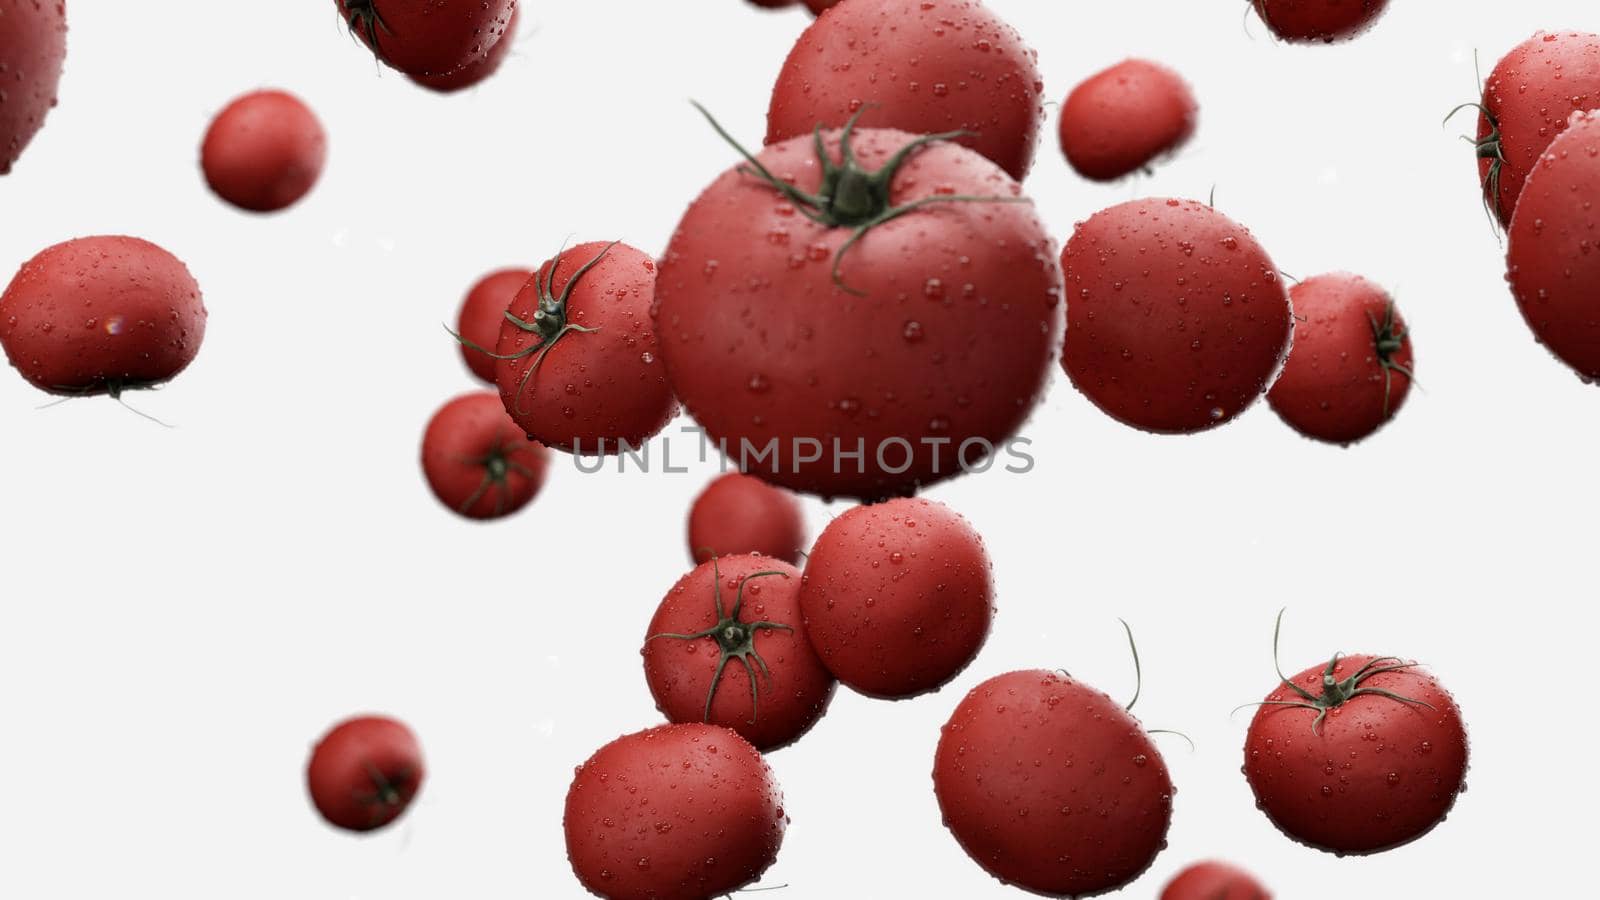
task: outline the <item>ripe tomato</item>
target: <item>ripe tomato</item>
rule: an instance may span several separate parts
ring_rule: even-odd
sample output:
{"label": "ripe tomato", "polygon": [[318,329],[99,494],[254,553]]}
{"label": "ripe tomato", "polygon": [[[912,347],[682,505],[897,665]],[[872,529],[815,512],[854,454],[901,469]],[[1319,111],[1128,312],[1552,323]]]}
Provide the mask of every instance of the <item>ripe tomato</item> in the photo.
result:
{"label": "ripe tomato", "polygon": [[808,559],[799,598],[807,635],[830,671],[849,687],[870,696],[900,699],[939,689],[969,665],[987,640],[994,612],[991,564],[980,537],[964,519],[942,504],[913,497],[856,507],[833,520],[816,542]]}
{"label": "ripe tomato", "polygon": [[545,262],[512,301],[498,338],[496,378],[506,410],[530,438],[560,450],[588,455],[619,453],[623,443],[636,448],[661,430],[676,413],[677,405],[656,354],[660,351],[649,314],[655,290],[656,265],[646,254],[623,243],[592,243],[576,246]]}
{"label": "ripe tomato", "polygon": [[335,0],[341,16],[351,31],[382,62],[410,76],[441,76],[451,74],[484,58],[509,29],[518,0]]}
{"label": "ripe tomato", "polygon": [[434,415],[425,432],[422,447],[422,465],[429,485],[440,502],[464,517],[478,520],[495,519],[515,513],[533,500],[543,486],[548,466],[549,450],[526,438],[506,413],[497,393],[485,391],[462,395],[449,402]]}
{"label": "ripe tomato", "polygon": [[799,607],[800,572],[785,562],[755,554],[715,558],[682,577],[666,596],[651,621],[642,653],[646,678],[659,710],[673,723],[705,722],[732,729],[764,753],[789,745],[809,730],[827,710],[836,682],[820,661],[804,634]]}
{"label": "ripe tomato", "polygon": [[1035,52],[1027,47],[1020,34],[977,0],[853,0],[812,24],[800,37],[778,76],[768,115],[767,145],[810,135],[817,128],[840,127],[856,115],[864,128],[895,129],[916,134],[964,133],[954,138],[992,160],[1020,182],[1031,167],[1043,119],[1043,85]]}
{"label": "ripe tomato", "polygon": [[752,477],[735,472],[714,479],[694,501],[689,514],[688,536],[691,559],[703,563],[717,556],[757,553],[793,564],[799,562],[807,541],[802,506],[794,495]]}
{"label": "ripe tomato", "polygon": [[1046,671],[1018,671],[992,678],[973,689],[959,705],[941,732],[933,773],[935,792],[945,823],[967,854],[988,872],[1007,883],[1047,896],[1087,896],[1119,889],[1142,875],[1165,845],[1175,791],[1162,756],[1134,717],[1104,694],[1063,674]]}
{"label": "ripe tomato", "polygon": [[469,291],[458,313],[457,334],[466,340],[461,346],[461,353],[468,367],[478,379],[495,386],[497,362],[493,355],[473,348],[493,348],[497,345],[508,307],[517,294],[533,277],[533,272],[519,268],[510,268],[491,273],[480,280]]}
{"label": "ripe tomato", "polygon": [[401,816],[419,792],[426,773],[420,746],[415,736],[404,724],[386,717],[364,716],[345,720],[326,734],[317,744],[307,766],[307,784],[312,801],[325,820],[338,828],[365,833],[388,825]]}
{"label": "ripe tomato", "polygon": [[501,67],[514,46],[520,19],[520,7],[515,7],[500,39],[493,44],[484,57],[453,72],[434,75],[408,75],[414,83],[440,93],[452,93],[476,86],[494,75]]}
{"label": "ripe tomato", "polygon": [[1368,30],[1387,8],[1389,0],[1252,0],[1253,7],[1262,20],[1276,36],[1285,41],[1301,43],[1332,43],[1354,38]]}
{"label": "ripe tomato", "polygon": [[799,0],[749,0],[747,1],[756,6],[768,9],[775,9],[795,5]]}
{"label": "ripe tomato", "polygon": [[1404,404],[1413,381],[1414,357],[1409,331],[1388,293],[1362,277],[1345,272],[1310,278],[1290,290],[1297,319],[1294,344],[1282,373],[1267,395],[1270,405],[1286,423],[1306,437],[1346,446],[1369,437],[1393,418]]}
{"label": "ripe tomato", "polygon": [[1235,866],[1223,862],[1207,861],[1194,864],[1185,869],[1166,885],[1158,900],[1272,900],[1269,891],[1249,873]]}
{"label": "ripe tomato", "polygon": [[815,14],[820,16],[825,11],[838,5],[842,0],[805,0],[806,6]]}
{"label": "ripe tomato", "polygon": [[0,342],[13,366],[32,384],[44,391],[69,396],[107,394],[117,398],[123,391],[154,387],[175,377],[193,361],[204,336],[207,315],[197,283],[182,262],[158,246],[134,237],[103,236],[75,239],[48,248],[24,264],[0,298]]}
{"label": "ripe tomato", "polygon": [[41,2],[37,0],[0,0],[0,78],[4,82],[0,102],[0,175],[6,175],[43,124],[46,116],[57,105],[57,93],[66,50],[65,1]]}
{"label": "ripe tomato", "polygon": [[220,198],[241,209],[256,212],[272,212],[288,208],[306,195],[319,179],[326,159],[327,137],[315,115],[300,99],[283,91],[265,90],[244,95],[231,103],[213,121],[202,144],[202,167],[209,186]]}
{"label": "ripe tomato", "polygon": [[754,882],[775,862],[787,825],[779,784],[761,756],[747,741],[723,727],[701,724],[665,725],[620,738],[600,749],[578,769],[565,801],[564,829],[569,862],[582,885],[593,894],[613,900],[698,900],[730,894]]}
{"label": "ripe tomato", "polygon": [[756,159],[762,172],[741,165],[719,177],[686,212],[663,258],[654,312],[672,385],[692,415],[744,470],[770,482],[826,496],[893,497],[960,473],[960,457],[970,465],[1015,434],[1041,396],[1061,326],[1060,274],[1051,240],[1019,186],[989,161],[959,146],[889,130],[823,132],[821,156],[810,138],[768,146]]}
{"label": "ripe tomato", "polygon": [[1274,264],[1248,230],[1207,206],[1193,201],[1144,199],[1106,209],[1079,225],[1062,254],[1069,304],[1063,365],[1077,388],[1106,413],[1128,425],[1154,433],[1197,433],[1228,422],[1249,408],[1270,386],[1291,346],[1292,316],[1290,300]]}
{"label": "ripe tomato", "polygon": [[1073,90],[1062,107],[1059,132],[1062,149],[1074,169],[1081,175],[1095,181],[1112,181],[1150,167],[1155,160],[1175,153],[1192,138],[1198,123],[1198,104],[1188,84],[1175,71],[1154,62],[1132,58],[1090,77]]}

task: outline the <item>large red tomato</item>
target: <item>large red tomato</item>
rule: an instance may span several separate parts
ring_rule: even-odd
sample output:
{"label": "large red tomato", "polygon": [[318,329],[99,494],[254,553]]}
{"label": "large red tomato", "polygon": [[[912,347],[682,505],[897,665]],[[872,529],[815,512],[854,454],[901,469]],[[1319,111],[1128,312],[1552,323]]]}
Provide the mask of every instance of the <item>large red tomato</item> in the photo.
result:
{"label": "large red tomato", "polygon": [[44,122],[46,115],[55,107],[66,49],[66,16],[64,0],[0,0],[0,175],[7,174]]}
{"label": "large red tomato", "polygon": [[412,77],[444,76],[483,60],[509,30],[518,0],[336,0],[340,14],[353,34],[372,50],[379,60]]}

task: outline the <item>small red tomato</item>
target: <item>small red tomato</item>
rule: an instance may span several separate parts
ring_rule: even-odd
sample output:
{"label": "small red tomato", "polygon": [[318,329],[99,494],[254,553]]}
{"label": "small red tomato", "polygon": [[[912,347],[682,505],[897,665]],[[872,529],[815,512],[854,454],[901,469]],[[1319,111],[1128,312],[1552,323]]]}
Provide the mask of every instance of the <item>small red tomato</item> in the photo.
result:
{"label": "small red tomato", "polygon": [[1264,23],[1282,40],[1299,43],[1332,43],[1356,37],[1368,30],[1387,8],[1389,0],[1252,0],[1253,7]]}
{"label": "small red tomato", "polygon": [[511,268],[491,273],[477,282],[468,293],[458,313],[457,334],[461,340],[461,352],[468,367],[477,378],[491,385],[496,385],[496,360],[493,353],[506,320],[505,315],[510,304],[517,294],[533,277],[533,273],[525,269]]}
{"label": "small red tomato", "polygon": [[798,563],[804,550],[806,535],[803,511],[797,496],[751,476],[733,472],[713,480],[694,501],[689,514],[688,536],[691,558],[698,563],[720,556],[757,553],[793,564]]}
{"label": "small red tomato", "polygon": [[482,60],[510,29],[510,21],[517,7],[517,0],[336,0],[339,12],[352,34],[373,51],[378,60],[410,76],[445,76]]}
{"label": "small red tomato", "polygon": [[1158,900],[1271,900],[1271,893],[1249,873],[1235,866],[1223,862],[1207,861],[1190,865],[1167,883]]}
{"label": "small red tomato", "polygon": [[807,562],[800,597],[807,635],[830,671],[849,687],[869,696],[900,699],[939,689],[969,665],[987,640],[994,612],[991,564],[980,537],[962,517],[938,502],[914,497],[855,507],[832,521],[815,543]]}
{"label": "small red tomato", "polygon": [[513,12],[501,38],[495,42],[484,57],[455,71],[439,75],[407,75],[414,83],[440,93],[453,93],[476,86],[494,75],[501,67],[513,48],[520,18],[521,7],[517,7]]}
{"label": "small red tomato", "polygon": [[0,175],[6,175],[42,126],[47,115],[57,104],[57,93],[65,57],[67,28],[64,2],[39,2],[35,0],[7,0],[0,3],[0,91]]}
{"label": "small red tomato", "polygon": [[233,101],[213,120],[202,145],[202,167],[209,186],[220,198],[241,209],[254,212],[275,212],[295,204],[311,190],[321,175],[326,157],[326,134],[312,111],[298,98],[283,91],[269,90],[247,94]]}
{"label": "small red tomato", "polygon": [[1081,175],[1095,181],[1112,181],[1148,167],[1156,160],[1174,153],[1189,141],[1197,127],[1198,105],[1188,84],[1175,71],[1153,62],[1131,58],[1091,77],[1073,89],[1062,108],[1060,123],[1060,144],[1071,165]]}
{"label": "small red tomato", "polygon": [[385,827],[402,815],[420,790],[426,771],[417,737],[403,724],[387,717],[365,716],[346,720],[327,733],[317,744],[307,765],[307,783],[314,805],[325,820],[336,827],[363,833]]}
{"label": "small red tomato", "polygon": [[422,447],[422,465],[430,487],[439,501],[463,517],[482,520],[502,518],[518,511],[531,502],[543,486],[548,467],[549,451],[526,437],[506,413],[496,393],[485,391],[462,395],[449,402],[434,415],[425,432]]}

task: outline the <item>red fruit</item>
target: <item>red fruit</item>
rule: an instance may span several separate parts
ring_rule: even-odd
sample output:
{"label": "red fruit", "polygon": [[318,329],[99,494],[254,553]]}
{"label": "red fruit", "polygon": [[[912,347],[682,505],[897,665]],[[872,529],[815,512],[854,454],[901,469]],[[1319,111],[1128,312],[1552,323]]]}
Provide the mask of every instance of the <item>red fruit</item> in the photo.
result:
{"label": "red fruit", "polygon": [[307,784],[313,803],[325,820],[336,827],[357,832],[372,831],[387,826],[402,815],[418,793],[426,774],[420,746],[412,732],[402,723],[386,717],[366,716],[346,720],[327,733],[317,744],[307,766]]}
{"label": "red fruit", "polygon": [[55,107],[66,48],[66,17],[64,0],[0,0],[0,85],[0,162],[0,175],[7,174],[42,125],[49,111]]}
{"label": "red fruit", "polygon": [[1275,265],[1248,230],[1208,206],[1192,201],[1145,199],[1114,206],[1080,224],[1064,250],[1063,260],[1069,304],[1063,365],[1077,388],[1106,413],[1130,426],[1152,432],[1180,434],[1203,431],[1228,422],[1249,408],[1270,386],[1290,348],[1292,307]]}
{"label": "red fruit", "polygon": [[514,46],[520,18],[520,6],[513,10],[500,39],[493,44],[484,57],[453,72],[437,75],[408,75],[414,83],[440,93],[452,93],[476,86],[494,75],[500,68]]}
{"label": "red fruit", "polygon": [[858,113],[863,128],[895,129],[916,134],[967,133],[955,139],[992,160],[1020,182],[1030,169],[1043,119],[1043,85],[1034,53],[1017,32],[977,0],[853,0],[812,24],[800,37],[778,77],[769,110],[767,145],[810,135],[818,127],[840,127]]}
{"label": "red fruit", "polygon": [[914,498],[856,507],[833,520],[818,539],[807,561],[800,599],[807,635],[830,671],[848,686],[869,696],[900,699],[939,689],[969,665],[987,640],[994,611],[991,565],[980,537],[964,519],[940,503]]}
{"label": "red fruit", "polygon": [[526,438],[505,411],[496,393],[484,391],[459,396],[442,407],[429,422],[422,444],[422,465],[429,485],[440,502],[466,518],[485,520],[506,517],[528,505],[542,488],[548,468],[549,450]]}
{"label": "red fruit", "polygon": [[1306,437],[1347,446],[1372,435],[1396,415],[1409,395],[1414,373],[1413,351],[1408,328],[1389,295],[1376,285],[1357,275],[1338,273],[1308,279],[1290,290],[1297,320],[1294,343],[1283,372],[1268,394],[1269,403],[1283,420]]}
{"label": "red fruit", "polygon": [[1351,39],[1367,31],[1387,8],[1389,0],[1252,0],[1253,7],[1262,20],[1277,37],[1286,41],[1301,43],[1330,43]]}
{"label": "red fruit", "polygon": [[1098,181],[1111,181],[1148,167],[1156,160],[1174,153],[1189,141],[1197,127],[1198,105],[1188,84],[1175,71],[1153,62],[1131,58],[1091,77],[1073,89],[1063,106],[1060,124],[1060,143],[1071,165],[1081,176]]}
{"label": "red fruit", "polygon": [[1194,864],[1180,872],[1162,891],[1159,900],[1272,900],[1269,891],[1248,872],[1227,863],[1208,861]]}
{"label": "red fruit", "polygon": [[719,556],[757,553],[793,564],[798,563],[806,543],[805,522],[800,502],[794,495],[752,477],[735,472],[726,474],[712,481],[695,500],[689,513],[688,536],[691,558],[699,563]]}
{"label": "red fruit", "polygon": [[340,14],[354,36],[371,49],[380,61],[412,77],[445,76],[482,60],[509,30],[518,0],[335,0]]}
{"label": "red fruit", "polygon": [[1040,895],[1079,897],[1117,890],[1139,877],[1165,846],[1174,791],[1164,760],[1138,721],[1106,695],[1061,673],[1021,670],[990,679],[970,691],[943,728],[935,758],[934,787],[945,824],[971,858],[996,878]]}
{"label": "red fruit", "polygon": [[761,755],[747,741],[725,728],[703,724],[665,725],[617,739],[600,750],[578,769],[566,798],[564,826],[568,856],[575,875],[590,893],[613,900],[698,900],[730,894],[754,882],[775,862],[787,825],[780,788]]}
{"label": "red fruit", "polygon": [[505,408],[531,438],[564,451],[589,455],[619,453],[624,445],[637,448],[667,425],[678,409],[658,356],[660,351],[649,314],[654,297],[656,264],[634,247],[618,242],[581,244],[544,263],[511,302],[510,311],[517,321],[503,322],[498,343],[497,380]]}
{"label": "red fruit", "polygon": [[288,208],[306,195],[320,178],[326,157],[326,134],[312,111],[295,96],[281,91],[270,90],[251,93],[236,99],[215,118],[206,135],[202,147],[202,165],[208,184],[219,197],[238,208],[255,212],[272,212]]}
{"label": "red fruit", "polygon": [[835,687],[835,679],[824,667],[804,635],[799,606],[800,572],[785,562],[754,554],[713,559],[681,578],[663,600],[651,622],[642,653],[646,677],[659,710],[673,723],[704,722],[732,729],[765,753],[788,745],[808,731],[826,711]]}
{"label": "red fruit", "polygon": [[749,0],[747,1],[756,6],[768,9],[775,9],[795,5],[799,0]]}
{"label": "red fruit", "polygon": [[0,298],[0,342],[13,366],[33,385],[48,392],[70,396],[109,394],[156,386],[176,376],[192,362],[204,338],[207,315],[198,285],[182,262],[158,246],[134,237],[105,236],[75,239],[48,248],[24,264]]}
{"label": "red fruit", "polygon": [[805,5],[815,14],[820,16],[824,12],[838,5],[842,0],[805,0]]}
{"label": "red fruit", "polygon": [[478,379],[495,386],[497,362],[490,350],[497,345],[502,328],[506,323],[505,313],[517,294],[533,277],[534,273],[525,269],[511,268],[491,273],[477,282],[468,293],[459,311],[457,335],[465,340],[461,345],[461,353],[468,367]]}

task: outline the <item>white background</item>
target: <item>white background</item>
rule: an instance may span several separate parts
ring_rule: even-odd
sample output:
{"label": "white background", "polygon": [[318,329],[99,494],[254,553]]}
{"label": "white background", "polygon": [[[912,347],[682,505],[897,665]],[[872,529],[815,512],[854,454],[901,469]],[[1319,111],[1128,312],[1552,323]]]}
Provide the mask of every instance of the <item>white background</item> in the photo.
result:
{"label": "white background", "polygon": [[[686,103],[700,98],[738,134],[759,142],[770,83],[807,14],[760,12],[737,0],[528,2],[515,56],[481,91],[443,99],[410,86],[343,35],[331,3],[74,0],[62,103],[0,191],[0,270],[74,235],[132,232],[186,259],[205,291],[211,322],[199,361],[169,388],[130,401],[178,427],[165,431],[99,398],[36,411],[48,399],[9,374],[0,379],[0,592],[0,896],[371,900],[576,897],[559,826],[570,770],[605,741],[657,722],[636,654],[650,612],[687,565],[683,514],[710,467],[689,475],[582,475],[563,463],[534,507],[504,523],[474,527],[438,508],[417,471],[418,438],[433,409],[471,384],[442,325],[471,281],[491,268],[546,259],[564,239],[622,239],[659,253],[685,203],[732,158]],[[1212,435],[1166,440],[1133,432],[1100,415],[1059,376],[1028,429],[1040,465],[1025,477],[996,472],[935,489],[987,536],[1000,587],[997,632],[973,668],[943,693],[895,705],[843,693],[810,737],[773,757],[794,822],[771,878],[788,898],[1013,897],[970,862],[941,827],[928,775],[938,728],[966,688],[1010,668],[1063,667],[1121,697],[1134,688],[1117,616],[1134,624],[1145,660],[1143,721],[1189,732],[1200,750],[1159,738],[1180,789],[1169,849],[1126,895],[1150,898],[1183,863],[1214,854],[1249,864],[1285,897],[1572,895],[1592,845],[1594,714],[1588,707],[1595,614],[1596,395],[1533,343],[1504,286],[1502,253],[1479,205],[1470,150],[1440,118],[1475,93],[1473,50],[1492,61],[1538,27],[1600,29],[1600,14],[1580,0],[1402,0],[1368,37],[1340,47],[1277,46],[1237,2],[989,0],[1038,50],[1051,97],[1130,53],[1168,61],[1194,81],[1204,113],[1196,143],[1152,179],[1099,188],[1073,178],[1048,137],[1027,186],[1060,238],[1092,211],[1141,194],[1216,195],[1218,207],[1253,228],[1284,270],[1299,277],[1347,267],[1392,287],[1415,331],[1421,391],[1387,432],[1348,452],[1300,440],[1263,407]],[[1270,622],[1287,605],[1285,665],[1297,670],[1342,649],[1421,657],[1457,695],[1473,733],[1471,787],[1448,822],[1419,843],[1375,858],[1341,860],[1287,842],[1256,809],[1238,769],[1246,718],[1228,712],[1271,689]],[[324,181],[301,207],[271,219],[238,215],[208,195],[194,161],[208,118],[236,94],[265,85],[299,92],[328,125],[332,152]],[[406,718],[425,742],[432,778],[403,825],[365,840],[325,829],[304,798],[302,767],[310,744],[334,720],[369,709]]]}

